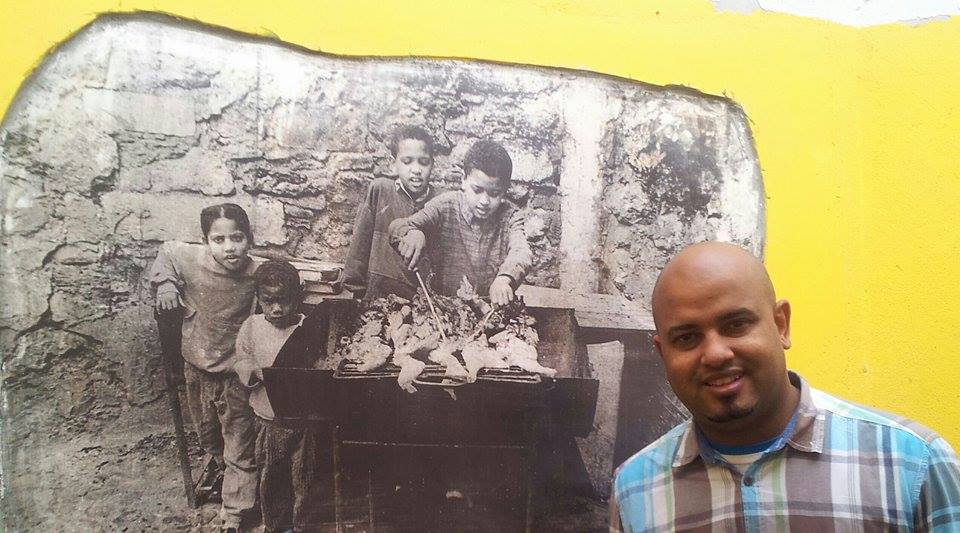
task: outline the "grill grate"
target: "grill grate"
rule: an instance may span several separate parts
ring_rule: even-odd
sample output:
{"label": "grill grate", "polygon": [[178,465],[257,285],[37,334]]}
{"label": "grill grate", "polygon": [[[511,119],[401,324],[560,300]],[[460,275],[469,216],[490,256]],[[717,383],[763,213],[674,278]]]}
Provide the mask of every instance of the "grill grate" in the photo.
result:
{"label": "grill grate", "polygon": [[[358,361],[342,360],[333,377],[339,379],[361,379],[398,378],[401,368],[391,363],[387,363],[371,371],[361,373]],[[525,371],[516,366],[508,368],[484,368],[479,371],[477,377],[478,381],[498,382],[528,384],[537,384],[541,382],[541,375]],[[425,368],[418,378],[418,381],[441,383],[445,377],[445,366],[428,362]]]}

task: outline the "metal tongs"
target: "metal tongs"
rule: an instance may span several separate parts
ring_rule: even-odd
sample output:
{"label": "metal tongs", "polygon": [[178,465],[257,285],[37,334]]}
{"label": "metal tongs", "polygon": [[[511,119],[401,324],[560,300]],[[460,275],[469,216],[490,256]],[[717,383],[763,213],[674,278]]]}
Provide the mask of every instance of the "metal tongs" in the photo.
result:
{"label": "metal tongs", "polygon": [[442,323],[440,320],[435,308],[429,291],[427,288],[418,268],[414,268],[413,271],[423,292],[438,331],[441,338],[442,342],[448,342],[442,327]]}

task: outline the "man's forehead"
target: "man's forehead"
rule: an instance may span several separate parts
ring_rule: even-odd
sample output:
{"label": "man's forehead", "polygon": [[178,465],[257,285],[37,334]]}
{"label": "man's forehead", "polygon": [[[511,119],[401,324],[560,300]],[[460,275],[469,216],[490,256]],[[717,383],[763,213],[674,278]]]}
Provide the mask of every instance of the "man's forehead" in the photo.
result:
{"label": "man's forehead", "polygon": [[677,307],[692,307],[686,311],[694,314],[697,306],[703,306],[713,303],[721,297],[724,301],[723,306],[755,308],[765,301],[773,302],[775,298],[770,280],[761,262],[746,251],[733,245],[718,243],[704,243],[686,248],[666,265],[657,281],[653,295],[653,310],[655,320],[664,318],[665,313],[676,311]]}

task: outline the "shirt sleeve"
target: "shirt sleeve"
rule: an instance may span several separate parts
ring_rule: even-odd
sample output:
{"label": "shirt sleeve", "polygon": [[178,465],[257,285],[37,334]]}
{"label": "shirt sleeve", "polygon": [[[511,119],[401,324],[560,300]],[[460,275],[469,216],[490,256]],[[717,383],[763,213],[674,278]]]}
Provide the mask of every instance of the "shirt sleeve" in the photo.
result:
{"label": "shirt sleeve", "polygon": [[379,196],[375,182],[371,182],[367,189],[365,199],[359,204],[354,224],[353,233],[351,242],[345,263],[344,274],[344,284],[349,287],[360,288],[366,285],[367,275],[375,225],[375,214]]}
{"label": "shirt sleeve", "polygon": [[235,347],[236,349],[235,353],[236,359],[234,370],[238,377],[241,384],[249,388],[255,388],[261,384],[255,373],[258,368],[255,358],[253,347],[253,339],[252,322],[253,318],[251,315],[242,325],[237,335]]}
{"label": "shirt sleeve", "polygon": [[168,293],[175,293],[180,294],[180,290],[184,283],[178,257],[185,249],[176,242],[165,242],[160,246],[157,257],[154,261],[150,271],[149,278],[150,283],[155,289],[157,295]]}
{"label": "shirt sleeve", "polygon": [[395,219],[390,225],[388,230],[389,234],[390,243],[396,245],[410,230],[418,230],[423,232],[428,239],[428,244],[431,236],[434,235],[442,223],[445,208],[444,206],[445,198],[442,196],[438,196],[427,202],[421,210],[408,217]]}
{"label": "shirt sleeve", "polygon": [[507,252],[497,274],[511,277],[513,289],[519,287],[532,264],[532,253],[524,231],[524,225],[526,218],[518,211],[514,211],[508,223],[508,237]]}
{"label": "shirt sleeve", "polygon": [[956,453],[944,439],[937,437],[930,445],[930,455],[914,514],[916,531],[924,531],[943,532],[960,530],[960,462]]}

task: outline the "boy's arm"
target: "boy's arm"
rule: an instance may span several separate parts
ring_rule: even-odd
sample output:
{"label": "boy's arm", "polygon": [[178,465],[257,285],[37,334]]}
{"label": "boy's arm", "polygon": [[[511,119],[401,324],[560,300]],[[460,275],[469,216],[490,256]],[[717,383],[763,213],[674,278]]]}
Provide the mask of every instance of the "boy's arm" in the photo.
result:
{"label": "boy's arm", "polygon": [[533,256],[524,231],[525,217],[518,211],[513,211],[508,226],[507,251],[503,261],[498,270],[498,276],[505,276],[509,278],[511,287],[516,290],[519,286],[532,265]]}
{"label": "boy's arm", "polygon": [[410,231],[416,230],[428,234],[432,234],[441,225],[445,208],[445,198],[441,196],[434,198],[427,202],[421,210],[408,217],[400,218],[393,221],[389,226],[389,236],[391,244],[397,245]]}
{"label": "boy's arm", "polygon": [[426,247],[427,235],[434,235],[443,222],[445,208],[445,204],[448,200],[441,196],[431,200],[419,211],[408,217],[395,219],[390,225],[388,230],[390,243],[393,247],[403,258],[408,268],[412,270],[416,268]]}
{"label": "boy's arm", "polygon": [[150,270],[149,279],[151,286],[155,288],[158,304],[163,309],[171,309],[180,305],[180,289],[183,285],[183,280],[180,268],[178,264],[178,253],[183,253],[185,250],[181,243],[171,242],[165,242],[160,247],[156,258]]}
{"label": "boy's arm", "polygon": [[367,190],[364,201],[359,204],[354,224],[353,235],[345,263],[344,274],[344,283],[349,290],[362,289],[366,284],[369,260],[375,226],[375,211],[379,195],[372,181]]}
{"label": "boy's arm", "polygon": [[236,361],[234,366],[234,370],[241,384],[249,388],[254,388],[260,385],[262,381],[262,370],[256,362],[254,355],[253,346],[252,321],[253,317],[249,317],[242,325],[237,335],[235,346],[235,351]]}

